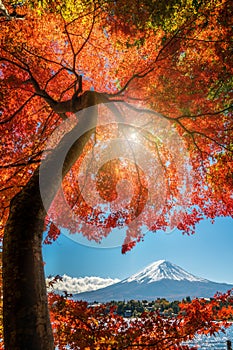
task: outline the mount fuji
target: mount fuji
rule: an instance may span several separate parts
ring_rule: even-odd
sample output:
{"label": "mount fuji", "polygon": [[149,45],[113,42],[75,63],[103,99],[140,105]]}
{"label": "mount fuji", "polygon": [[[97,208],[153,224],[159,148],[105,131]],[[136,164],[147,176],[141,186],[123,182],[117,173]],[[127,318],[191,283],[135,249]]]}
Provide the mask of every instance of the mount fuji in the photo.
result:
{"label": "mount fuji", "polygon": [[81,293],[73,295],[73,299],[78,300],[85,300],[89,302],[108,302],[114,300],[129,300],[133,299],[138,300],[154,300],[158,298],[165,298],[168,300],[180,300],[188,296],[192,298],[197,297],[201,297],[208,298],[213,296],[217,292],[225,292],[228,290],[233,288],[233,285],[222,283],[213,282],[203,278],[197,277],[192,274],[187,272],[180,267],[165,260],[160,260],[151,264],[141,271],[119,282],[98,290]]}

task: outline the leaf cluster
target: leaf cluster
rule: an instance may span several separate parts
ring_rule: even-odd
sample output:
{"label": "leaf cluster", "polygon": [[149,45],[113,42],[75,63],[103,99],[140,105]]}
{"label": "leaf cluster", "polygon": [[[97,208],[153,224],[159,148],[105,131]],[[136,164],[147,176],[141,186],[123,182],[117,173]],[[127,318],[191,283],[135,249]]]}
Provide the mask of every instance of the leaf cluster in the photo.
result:
{"label": "leaf cluster", "polygon": [[203,334],[215,334],[223,328],[231,325],[227,321],[232,318],[233,313],[232,302],[232,292],[230,291],[224,294],[218,294],[212,300],[199,299],[195,299],[189,302],[184,302],[179,305],[180,309],[178,316],[171,318],[166,318],[160,315],[156,312],[144,312],[137,318],[126,319],[116,314],[116,307],[109,304],[103,305],[96,304],[90,305],[82,301],[75,301],[53,294],[49,296],[50,307],[52,318],[56,343],[59,349],[65,349],[67,345],[72,349],[103,349],[107,350],[122,349],[158,348],[162,350],[165,349],[188,349],[188,346],[182,345],[183,342],[192,339],[196,333]]}

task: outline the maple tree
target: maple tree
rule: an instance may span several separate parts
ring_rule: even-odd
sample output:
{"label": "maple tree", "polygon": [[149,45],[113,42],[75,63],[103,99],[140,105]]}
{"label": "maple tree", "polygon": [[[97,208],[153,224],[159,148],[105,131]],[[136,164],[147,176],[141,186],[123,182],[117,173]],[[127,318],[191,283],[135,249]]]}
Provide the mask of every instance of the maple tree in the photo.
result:
{"label": "maple tree", "polygon": [[[65,2],[64,8],[61,2],[29,2],[17,7],[18,18],[3,13],[1,20],[0,84],[1,88],[0,123],[2,136],[1,161],[1,224],[3,239],[3,275],[5,348],[10,349],[31,346],[35,349],[53,349],[53,338],[49,318],[41,250],[44,227],[48,229],[47,243],[56,238],[61,228],[66,227],[73,233],[80,232],[88,238],[98,242],[116,227],[127,227],[126,237],[122,247],[124,253],[143,238],[142,226],[152,231],[177,227],[183,232],[193,233],[196,223],[205,217],[213,219],[217,216],[232,216],[233,201],[232,188],[232,63],[231,55],[232,35],[232,2],[216,0],[201,3],[174,1],[167,8],[164,2],[143,1],[139,7],[137,0],[129,5],[124,0],[114,2],[106,1]],[[69,210],[64,210],[64,197]],[[14,3],[5,1],[5,8]],[[63,192],[58,191],[62,180]],[[93,187],[93,175],[96,183]]]}
{"label": "maple tree", "polygon": [[[180,303],[180,311],[177,317],[166,318],[157,312],[145,312],[138,318],[126,319],[114,313],[114,308],[108,305],[94,306],[89,307],[86,302],[69,300],[65,297],[54,294],[49,294],[49,302],[51,310],[51,317],[53,326],[55,330],[55,342],[59,349],[66,349],[68,345],[70,349],[104,349],[108,350],[115,349],[167,349],[189,349],[189,346],[183,343],[194,338],[195,334],[213,335],[232,324],[228,320],[232,319],[233,312],[232,301],[232,292],[230,291],[224,294],[217,294],[212,300],[208,301],[204,299],[194,299],[189,303],[186,302]],[[227,302],[227,307],[223,304]]]}

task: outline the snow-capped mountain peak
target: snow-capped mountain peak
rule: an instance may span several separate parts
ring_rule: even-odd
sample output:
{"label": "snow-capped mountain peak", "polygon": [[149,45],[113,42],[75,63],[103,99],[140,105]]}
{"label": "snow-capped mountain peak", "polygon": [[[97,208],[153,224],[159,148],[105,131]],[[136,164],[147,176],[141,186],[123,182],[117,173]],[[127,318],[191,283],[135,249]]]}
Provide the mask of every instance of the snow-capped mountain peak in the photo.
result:
{"label": "snow-capped mountain peak", "polygon": [[150,283],[158,281],[165,279],[180,281],[201,282],[207,282],[207,280],[195,276],[187,272],[178,266],[162,259],[151,264],[141,271],[122,281],[123,283],[127,282]]}
{"label": "snow-capped mountain peak", "polygon": [[188,296],[191,298],[211,298],[217,291],[224,292],[233,288],[233,285],[209,281],[205,279],[194,276],[176,265],[164,260],[160,260],[151,264],[141,271],[124,280],[101,289],[84,293],[75,294],[75,300],[86,300],[90,302],[96,301],[105,303],[112,300],[155,300],[158,298],[165,298],[168,300],[181,300]]}

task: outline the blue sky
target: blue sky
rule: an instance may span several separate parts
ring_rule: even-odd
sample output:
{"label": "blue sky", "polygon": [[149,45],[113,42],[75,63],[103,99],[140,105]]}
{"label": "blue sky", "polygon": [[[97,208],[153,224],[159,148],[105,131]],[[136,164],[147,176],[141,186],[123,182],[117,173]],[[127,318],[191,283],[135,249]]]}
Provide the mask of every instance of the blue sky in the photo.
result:
{"label": "blue sky", "polygon": [[197,227],[195,235],[189,236],[183,236],[177,229],[169,234],[161,232],[157,233],[147,233],[144,242],[140,242],[133,250],[124,255],[121,254],[121,247],[111,248],[95,248],[80,244],[62,234],[54,244],[43,247],[44,259],[46,263],[45,268],[46,275],[65,274],[75,277],[93,276],[117,278],[123,279],[140,270],[156,260],[165,259],[180,266],[189,272],[201,277],[218,282],[222,282],[233,283],[233,218],[217,218],[214,224],[206,220],[201,222]]}

